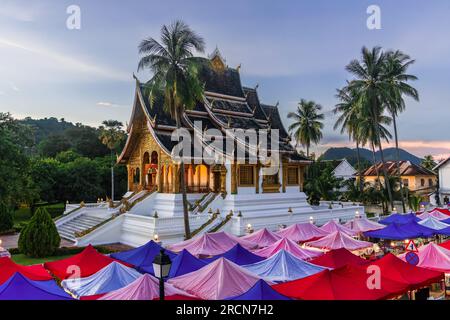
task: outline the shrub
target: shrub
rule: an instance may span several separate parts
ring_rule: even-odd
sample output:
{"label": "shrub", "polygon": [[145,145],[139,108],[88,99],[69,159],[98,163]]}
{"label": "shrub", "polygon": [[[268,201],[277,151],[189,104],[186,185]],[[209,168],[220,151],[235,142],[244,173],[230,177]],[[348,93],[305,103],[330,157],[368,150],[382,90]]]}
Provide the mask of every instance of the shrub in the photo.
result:
{"label": "shrub", "polygon": [[53,220],[45,208],[38,208],[28,224],[21,233],[19,239],[19,251],[31,257],[44,257],[53,255],[60,244],[60,238]]}
{"label": "shrub", "polygon": [[14,223],[13,220],[13,212],[11,208],[5,204],[4,203],[0,203],[0,232],[8,231],[12,229]]}

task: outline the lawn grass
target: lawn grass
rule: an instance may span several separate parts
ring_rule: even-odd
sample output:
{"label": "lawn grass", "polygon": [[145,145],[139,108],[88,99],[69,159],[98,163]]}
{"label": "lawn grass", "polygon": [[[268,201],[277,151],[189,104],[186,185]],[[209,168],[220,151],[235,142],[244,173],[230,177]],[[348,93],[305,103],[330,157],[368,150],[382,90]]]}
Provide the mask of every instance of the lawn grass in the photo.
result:
{"label": "lawn grass", "polygon": [[23,254],[17,254],[11,256],[12,260],[17,263],[22,265],[26,265],[41,264],[41,263],[54,261],[64,259],[72,256],[73,255],[54,256],[42,258],[35,258],[29,257]]}

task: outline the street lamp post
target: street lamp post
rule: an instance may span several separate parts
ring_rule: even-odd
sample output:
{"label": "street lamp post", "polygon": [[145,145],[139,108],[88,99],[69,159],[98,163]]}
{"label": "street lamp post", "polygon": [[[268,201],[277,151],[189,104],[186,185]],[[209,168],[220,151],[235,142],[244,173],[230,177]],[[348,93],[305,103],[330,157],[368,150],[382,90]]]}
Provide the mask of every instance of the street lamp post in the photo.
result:
{"label": "street lamp post", "polygon": [[165,295],[164,290],[164,278],[166,278],[169,274],[172,262],[171,261],[170,257],[166,254],[165,253],[165,249],[162,248],[159,254],[154,258],[153,263],[153,268],[155,276],[155,277],[159,278],[160,294],[160,300],[164,300]]}

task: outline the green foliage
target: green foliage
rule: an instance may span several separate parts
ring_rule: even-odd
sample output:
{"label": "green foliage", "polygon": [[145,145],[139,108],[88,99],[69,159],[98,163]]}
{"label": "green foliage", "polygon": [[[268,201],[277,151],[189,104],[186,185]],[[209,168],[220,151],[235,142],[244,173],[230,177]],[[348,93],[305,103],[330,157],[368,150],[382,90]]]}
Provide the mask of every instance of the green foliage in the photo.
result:
{"label": "green foliage", "polygon": [[328,201],[339,200],[340,194],[339,190],[342,186],[342,178],[336,178],[333,173],[334,169],[330,162],[325,162],[317,161],[311,165],[308,169],[307,176],[305,182],[305,191],[308,196],[308,200],[311,205],[318,205],[320,200],[324,200]]}
{"label": "green foliage", "polygon": [[45,208],[38,208],[28,224],[21,233],[19,239],[19,250],[26,255],[33,257],[44,257],[52,255],[59,246],[60,244],[60,238],[53,220]]}
{"label": "green foliage", "polygon": [[408,198],[408,202],[409,206],[412,210],[416,212],[419,211],[420,204],[421,200],[421,197],[417,195],[411,194],[410,194]]}
{"label": "green foliage", "polygon": [[433,169],[437,164],[434,160],[433,156],[431,155],[426,155],[423,159],[421,163],[422,166],[429,170],[433,170]]}
{"label": "green foliage", "polygon": [[13,212],[10,206],[8,206],[5,204],[0,202],[0,232],[2,232],[7,231],[12,229],[14,223],[13,220]]}

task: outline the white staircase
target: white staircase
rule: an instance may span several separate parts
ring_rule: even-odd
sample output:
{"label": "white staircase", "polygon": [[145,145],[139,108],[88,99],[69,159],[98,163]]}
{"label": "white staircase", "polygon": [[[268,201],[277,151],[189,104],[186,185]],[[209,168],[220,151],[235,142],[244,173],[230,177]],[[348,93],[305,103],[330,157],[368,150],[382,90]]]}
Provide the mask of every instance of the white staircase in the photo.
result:
{"label": "white staircase", "polygon": [[81,214],[73,219],[66,222],[56,227],[61,238],[75,242],[76,238],[75,233],[82,232],[90,229],[100,224],[109,218],[107,217],[99,217],[85,214]]}

